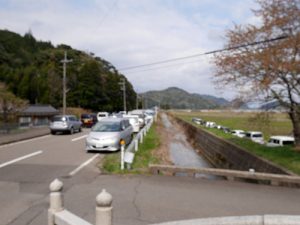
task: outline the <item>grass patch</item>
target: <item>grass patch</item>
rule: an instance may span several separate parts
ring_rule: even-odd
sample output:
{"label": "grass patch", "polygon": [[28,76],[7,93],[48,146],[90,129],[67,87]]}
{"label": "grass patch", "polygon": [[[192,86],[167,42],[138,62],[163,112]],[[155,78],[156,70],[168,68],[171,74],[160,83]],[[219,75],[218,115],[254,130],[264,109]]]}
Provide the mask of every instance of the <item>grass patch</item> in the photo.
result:
{"label": "grass patch", "polygon": [[[213,128],[207,128],[200,125],[197,125],[191,121],[191,118],[195,116],[185,115],[181,114],[176,116],[195,126],[205,130],[215,135],[235,144],[252,153],[268,160],[289,170],[299,175],[300,175],[300,153],[293,150],[292,146],[276,147],[269,147],[255,143],[250,140],[243,138],[239,138],[227,133],[225,133],[220,130]],[[236,118],[231,118],[232,123],[235,125],[234,128],[238,128],[248,130],[246,125],[244,129],[243,127],[238,125],[242,124],[241,122],[241,118],[235,119]],[[226,121],[224,124],[222,118],[219,118],[219,120],[211,120],[226,126]],[[207,118],[201,117],[205,120]],[[232,126],[229,127],[232,128]]]}
{"label": "grass patch", "polygon": [[133,169],[129,170],[126,169],[122,171],[120,168],[120,151],[116,153],[112,153],[105,156],[102,163],[102,169],[107,172],[117,174],[138,173],[142,173],[148,170],[148,165],[151,163],[158,163],[159,159],[154,156],[153,151],[155,149],[159,146],[159,137],[157,133],[156,132],[156,124],[153,124],[146,136],[143,143],[139,144],[139,148],[138,152],[136,152],[133,164],[132,163],[132,168]]}

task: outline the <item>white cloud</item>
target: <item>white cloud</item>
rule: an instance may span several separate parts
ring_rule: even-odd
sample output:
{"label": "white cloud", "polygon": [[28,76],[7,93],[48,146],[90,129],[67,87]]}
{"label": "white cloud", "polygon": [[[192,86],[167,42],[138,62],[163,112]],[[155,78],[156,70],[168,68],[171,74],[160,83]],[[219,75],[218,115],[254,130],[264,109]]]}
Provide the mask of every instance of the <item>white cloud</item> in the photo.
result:
{"label": "white cloud", "polygon": [[[0,0],[0,29],[8,29],[23,34],[31,28],[36,39],[49,40],[55,44],[64,43],[83,50],[88,50],[109,61],[118,68],[149,63],[162,60],[200,53],[220,48],[223,44],[224,29],[232,27],[233,21],[238,23],[253,22],[260,22],[251,14],[250,9],[255,5],[252,0],[231,0],[227,2],[220,0],[200,0],[129,0],[115,1],[105,0],[99,1],[43,0],[39,1],[29,0],[14,0],[10,1]],[[209,59],[204,57],[187,60],[186,62],[198,60],[198,63],[188,63],[161,69],[141,72],[123,72],[139,92],[176,86],[183,88],[190,92],[220,95],[216,91],[211,81],[212,75],[212,67],[209,63]],[[231,92],[226,92],[225,96],[232,96]]]}

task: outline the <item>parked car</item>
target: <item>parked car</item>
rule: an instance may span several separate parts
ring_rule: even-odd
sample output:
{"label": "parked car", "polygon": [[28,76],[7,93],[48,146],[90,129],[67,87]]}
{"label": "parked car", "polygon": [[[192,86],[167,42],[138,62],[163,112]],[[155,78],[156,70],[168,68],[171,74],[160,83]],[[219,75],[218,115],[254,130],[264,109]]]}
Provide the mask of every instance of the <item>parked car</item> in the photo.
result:
{"label": "parked car", "polygon": [[231,133],[231,132],[230,128],[222,126],[221,129],[224,133]]}
{"label": "parked car", "polygon": [[241,138],[245,137],[245,132],[242,130],[232,130],[231,133],[233,135]]}
{"label": "parked car", "polygon": [[196,124],[200,125],[203,120],[200,118],[198,118],[194,117],[193,119],[192,117],[192,122],[196,123]]}
{"label": "parked car", "polygon": [[91,127],[97,122],[97,118],[96,114],[82,114],[81,117],[82,127],[86,127],[90,128]]}
{"label": "parked car", "polygon": [[140,130],[139,121],[139,117],[136,115],[123,115],[123,118],[127,118],[129,121],[129,122],[133,128],[133,132],[136,133],[138,133]]}
{"label": "parked car", "polygon": [[295,144],[295,140],[294,137],[286,136],[271,136],[267,144],[268,147],[275,147],[282,146],[293,145]]}
{"label": "parked car", "polygon": [[127,114],[132,115],[136,115],[140,118],[139,119],[140,128],[144,127],[145,123],[146,125],[144,110],[135,110],[131,111]]}
{"label": "parked car", "polygon": [[109,113],[107,112],[98,112],[97,115],[97,120],[100,121],[105,118],[109,116]]}
{"label": "parked car", "polygon": [[121,146],[120,142],[125,141],[126,145],[130,143],[132,139],[133,129],[129,122],[129,120],[125,118],[115,118],[109,117],[103,119],[94,125],[86,139],[86,152],[93,151],[115,151],[119,150]]}
{"label": "parked car", "polygon": [[216,123],[211,121],[207,121],[205,125],[205,126],[209,128],[213,128],[216,127]]}
{"label": "parked car", "polygon": [[52,122],[50,124],[50,128],[51,134],[55,134],[58,132],[67,132],[71,134],[73,134],[75,131],[80,132],[81,132],[81,128],[82,124],[74,115],[57,115],[52,118]]}
{"label": "parked car", "polygon": [[249,131],[245,133],[245,138],[247,138],[253,141],[254,142],[261,144],[264,144],[264,140],[262,132],[256,131]]}

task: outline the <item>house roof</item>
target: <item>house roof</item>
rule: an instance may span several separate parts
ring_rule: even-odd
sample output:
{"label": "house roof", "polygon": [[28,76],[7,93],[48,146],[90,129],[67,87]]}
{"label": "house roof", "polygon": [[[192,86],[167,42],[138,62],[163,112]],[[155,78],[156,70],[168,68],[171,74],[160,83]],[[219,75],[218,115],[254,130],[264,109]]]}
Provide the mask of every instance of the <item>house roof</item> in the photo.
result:
{"label": "house roof", "polygon": [[55,115],[59,113],[59,111],[50,105],[31,105],[19,113],[19,115],[24,116],[48,116]]}

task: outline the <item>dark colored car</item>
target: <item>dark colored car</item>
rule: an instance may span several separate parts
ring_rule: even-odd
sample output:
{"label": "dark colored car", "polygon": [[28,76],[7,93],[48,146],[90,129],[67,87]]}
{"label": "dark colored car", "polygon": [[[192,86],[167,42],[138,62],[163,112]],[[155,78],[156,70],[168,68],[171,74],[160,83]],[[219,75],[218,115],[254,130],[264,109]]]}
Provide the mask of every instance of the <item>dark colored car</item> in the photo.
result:
{"label": "dark colored car", "polygon": [[82,126],[84,127],[88,127],[88,128],[92,127],[96,122],[97,124],[97,115],[95,114],[82,114],[81,117]]}

